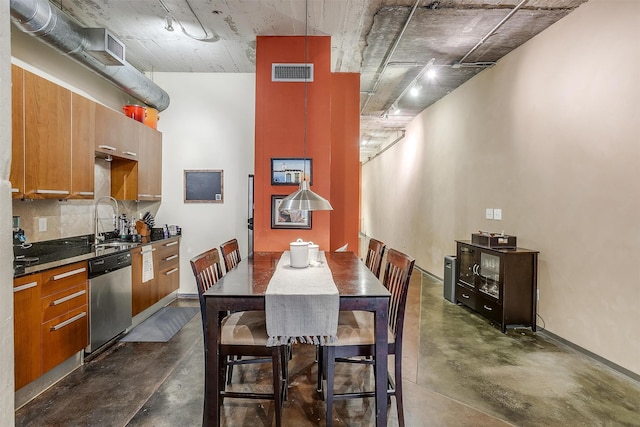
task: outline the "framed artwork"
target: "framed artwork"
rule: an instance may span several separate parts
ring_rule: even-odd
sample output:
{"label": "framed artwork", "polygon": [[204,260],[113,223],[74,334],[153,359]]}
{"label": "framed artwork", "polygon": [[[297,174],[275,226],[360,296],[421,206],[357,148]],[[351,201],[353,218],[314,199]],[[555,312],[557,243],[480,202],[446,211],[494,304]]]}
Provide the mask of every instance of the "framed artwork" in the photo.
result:
{"label": "framed artwork", "polygon": [[223,192],[223,170],[184,170],[184,203],[223,203],[224,199]]}
{"label": "framed artwork", "polygon": [[279,211],[278,208],[286,195],[272,195],[272,202],[271,206],[272,210],[271,217],[271,229],[311,229],[311,211]]}
{"label": "framed artwork", "polygon": [[312,161],[308,158],[271,158],[271,185],[288,185],[292,186],[299,185],[302,180],[305,179],[312,185]]}

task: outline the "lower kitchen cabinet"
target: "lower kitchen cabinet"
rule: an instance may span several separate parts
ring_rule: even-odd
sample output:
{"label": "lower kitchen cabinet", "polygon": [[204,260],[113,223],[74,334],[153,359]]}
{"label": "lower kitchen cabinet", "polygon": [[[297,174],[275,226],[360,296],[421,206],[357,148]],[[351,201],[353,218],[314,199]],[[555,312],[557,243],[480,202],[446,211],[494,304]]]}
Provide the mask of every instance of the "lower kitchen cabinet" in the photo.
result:
{"label": "lower kitchen cabinet", "polygon": [[[150,307],[163,298],[179,288],[179,237],[174,237],[151,244],[151,252],[153,260],[153,279],[143,282],[144,258],[143,249],[146,246],[139,247],[132,250],[132,315],[135,316]],[[148,245],[146,250],[149,250]]]}
{"label": "lower kitchen cabinet", "polygon": [[40,303],[41,277],[39,273],[21,277],[14,279],[14,347],[15,369],[15,391],[30,383],[41,375],[41,341],[40,328],[41,324],[40,311]]}
{"label": "lower kitchen cabinet", "polygon": [[503,333],[508,326],[528,326],[536,331],[537,293],[537,274],[538,252],[522,248],[512,249],[491,248],[473,244],[467,241],[457,241],[456,279],[455,296],[456,302],[463,304],[499,325]]}
{"label": "lower kitchen cabinet", "polygon": [[88,270],[86,262],[80,262],[42,272],[41,309],[41,323],[42,355],[41,362],[43,374],[85,348],[88,344],[88,297],[87,293],[88,279]]}
{"label": "lower kitchen cabinet", "polygon": [[179,240],[176,238],[157,244],[158,250],[158,299],[160,299],[179,288]]}
{"label": "lower kitchen cabinet", "polygon": [[14,350],[15,372],[15,391],[20,389],[85,348],[88,344],[88,327],[87,262],[79,262],[14,279]]}

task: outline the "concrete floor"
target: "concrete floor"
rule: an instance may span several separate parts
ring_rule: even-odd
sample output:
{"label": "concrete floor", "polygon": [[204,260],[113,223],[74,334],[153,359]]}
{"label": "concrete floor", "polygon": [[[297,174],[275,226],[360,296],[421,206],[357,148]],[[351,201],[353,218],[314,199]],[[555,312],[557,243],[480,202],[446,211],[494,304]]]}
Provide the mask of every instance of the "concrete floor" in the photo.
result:
{"label": "concrete floor", "polygon": [[[407,426],[640,426],[640,384],[542,335],[516,329],[504,334],[481,317],[442,298],[442,283],[416,270],[411,283],[405,331],[403,369]],[[203,346],[200,316],[196,316],[167,343],[119,343],[89,362],[16,412],[16,426],[200,426],[202,418],[203,380]],[[315,393],[316,369],[313,346],[296,345],[290,367],[290,392],[283,410],[285,426],[324,426],[324,404]],[[223,411],[223,424],[230,426],[270,426],[274,421],[273,405],[268,401],[226,399]],[[337,401],[334,416],[336,426],[373,426],[373,399]],[[337,370],[336,383],[345,389],[371,384],[370,367],[348,365]],[[235,368],[234,387],[241,387],[240,382],[257,382],[267,389],[270,385],[270,370],[254,366]],[[389,410],[389,426],[398,425],[394,399]],[[173,304],[198,306],[197,300],[180,300]]]}

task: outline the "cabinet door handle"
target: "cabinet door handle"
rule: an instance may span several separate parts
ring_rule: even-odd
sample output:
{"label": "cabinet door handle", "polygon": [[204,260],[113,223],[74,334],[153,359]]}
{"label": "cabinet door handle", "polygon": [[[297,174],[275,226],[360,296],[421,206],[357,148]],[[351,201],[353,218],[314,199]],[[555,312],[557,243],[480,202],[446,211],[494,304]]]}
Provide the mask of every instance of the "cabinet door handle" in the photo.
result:
{"label": "cabinet door handle", "polygon": [[159,195],[154,195],[155,198],[160,198],[163,196]]}
{"label": "cabinet door handle", "polygon": [[154,197],[150,194],[138,194],[138,196],[139,198],[144,197]]}
{"label": "cabinet door handle", "polygon": [[177,241],[173,241],[175,242],[172,242],[164,244],[165,247],[168,247],[173,246],[179,243]]}
{"label": "cabinet door handle", "polygon": [[111,151],[116,151],[118,150],[114,147],[106,145],[99,145],[98,148]]}
{"label": "cabinet door handle", "polygon": [[167,275],[167,276],[172,274],[178,271],[180,269],[176,267],[177,268],[174,268],[166,272],[165,275]]}
{"label": "cabinet door handle", "polygon": [[11,188],[11,192],[14,193],[18,193],[20,192],[18,188]]}
{"label": "cabinet door handle", "polygon": [[128,151],[124,151],[126,152],[123,152],[123,154],[135,157],[137,156],[137,153]]}
{"label": "cabinet door handle", "polygon": [[50,331],[56,331],[72,323],[85,317],[87,312],[83,312],[69,319],[54,326],[50,328]]}
{"label": "cabinet door handle", "polygon": [[164,261],[168,261],[178,258],[178,255],[172,255],[164,259]]}
{"label": "cabinet door handle", "polygon": [[38,282],[31,282],[14,288],[14,293],[15,293],[28,289],[32,288],[37,286]]}
{"label": "cabinet door handle", "polygon": [[94,192],[86,191],[80,191],[82,192],[78,192],[77,194],[83,196],[90,196],[94,195]]}
{"label": "cabinet door handle", "polygon": [[470,296],[466,294],[463,293],[462,296],[463,298],[468,299],[470,298]]}
{"label": "cabinet door handle", "polygon": [[56,281],[64,278],[68,277],[85,272],[86,268],[83,267],[78,269],[63,273],[53,276],[52,280]]}
{"label": "cabinet door handle", "polygon": [[493,311],[493,308],[490,307],[486,305],[483,305],[483,308],[489,311]]}
{"label": "cabinet door handle", "polygon": [[49,306],[54,306],[58,305],[75,298],[83,295],[86,294],[86,290],[82,290],[59,299],[51,302]]}
{"label": "cabinet door handle", "polygon": [[42,189],[38,189],[40,190],[35,190],[35,194],[57,194],[66,195],[70,194],[70,192],[65,190],[54,190]]}

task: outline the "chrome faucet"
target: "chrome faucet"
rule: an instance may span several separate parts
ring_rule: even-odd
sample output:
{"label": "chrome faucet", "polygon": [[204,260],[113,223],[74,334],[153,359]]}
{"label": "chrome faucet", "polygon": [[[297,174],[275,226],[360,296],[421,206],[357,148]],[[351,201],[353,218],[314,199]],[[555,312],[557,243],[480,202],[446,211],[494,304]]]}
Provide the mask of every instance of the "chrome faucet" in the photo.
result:
{"label": "chrome faucet", "polygon": [[96,245],[100,242],[104,240],[104,236],[99,236],[99,222],[98,209],[99,205],[102,200],[107,199],[111,201],[114,209],[114,230],[115,228],[119,210],[117,200],[110,196],[102,196],[96,200],[94,208],[94,245]]}

